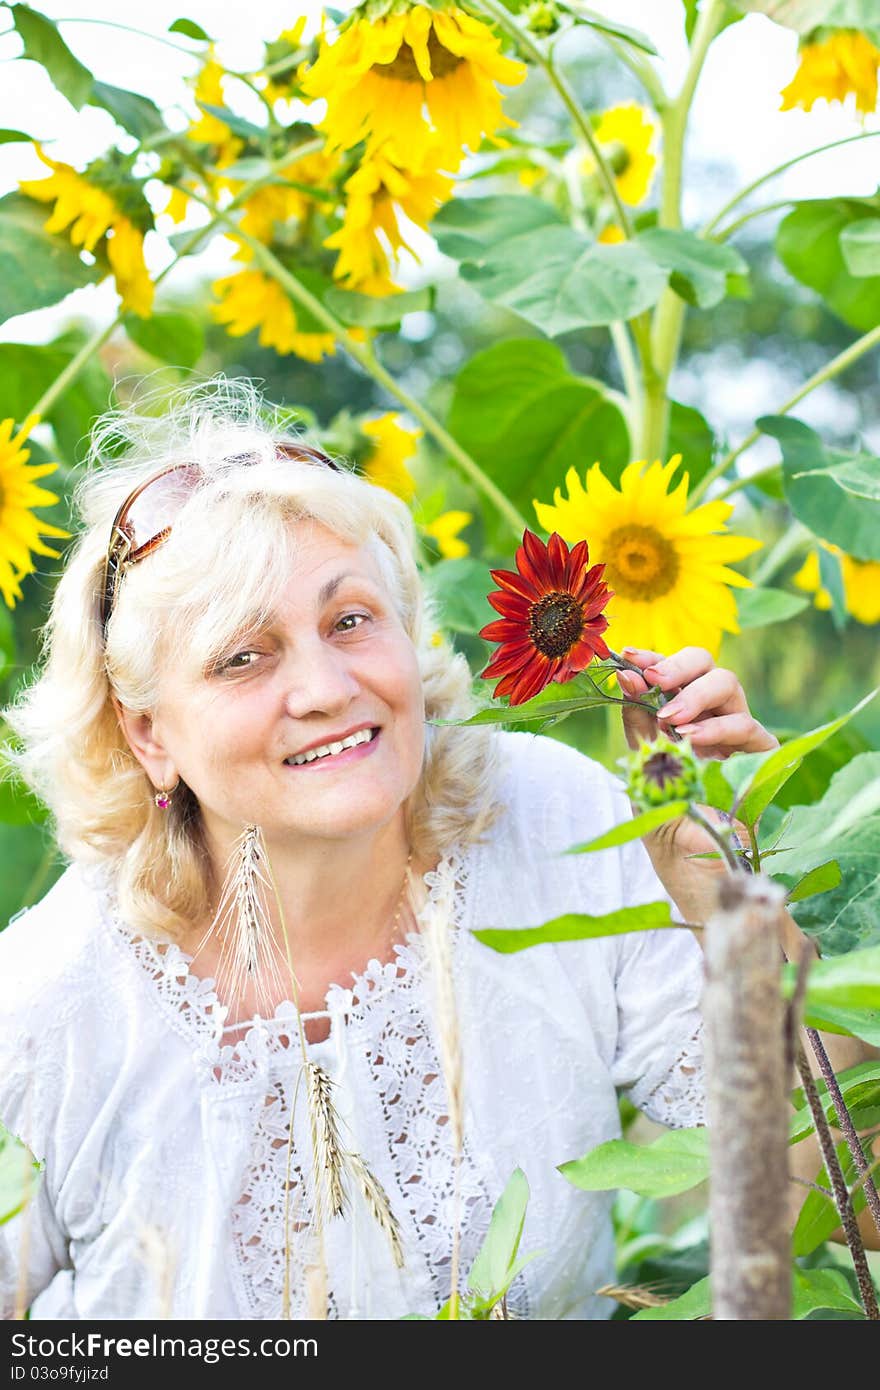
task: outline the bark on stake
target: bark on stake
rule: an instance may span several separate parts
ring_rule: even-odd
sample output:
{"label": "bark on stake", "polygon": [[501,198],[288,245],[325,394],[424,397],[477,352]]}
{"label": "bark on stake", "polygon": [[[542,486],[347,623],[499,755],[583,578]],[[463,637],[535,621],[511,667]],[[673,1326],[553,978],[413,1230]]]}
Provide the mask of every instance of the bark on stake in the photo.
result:
{"label": "bark on stake", "polygon": [[791,1314],[790,1239],[786,1223],[788,1186],[787,1099],[784,1048],[784,1008],[780,987],[779,921],[785,897],[781,889],[768,880],[743,874],[726,876],[719,885],[718,908],[707,923],[705,945],[707,980],[704,995],[710,1141],[710,1235],[713,1314],[715,1320],[788,1320]]}

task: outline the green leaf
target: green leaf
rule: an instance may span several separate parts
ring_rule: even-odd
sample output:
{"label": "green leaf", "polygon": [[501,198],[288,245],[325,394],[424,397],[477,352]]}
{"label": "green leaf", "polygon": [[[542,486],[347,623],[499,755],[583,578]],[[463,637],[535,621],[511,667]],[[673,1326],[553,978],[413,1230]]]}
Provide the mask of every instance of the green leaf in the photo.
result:
{"label": "green leaf", "polygon": [[740,254],[731,247],[702,239],[692,231],[655,228],[642,233],[636,239],[635,245],[647,250],[654,260],[668,273],[670,286],[686,302],[701,308],[711,308],[726,297],[728,276],[748,276],[748,266]]}
{"label": "green leaf", "polygon": [[411,312],[431,310],[433,301],[433,289],[428,287],[395,295],[375,296],[334,288],[328,290],[325,296],[326,305],[344,324],[376,328],[389,327],[398,324],[404,315]]}
{"label": "green leaf", "polygon": [[198,107],[205,112],[224,122],[233,133],[240,136],[246,140],[261,142],[266,138],[267,132],[266,128],[255,124],[239,116],[228,108],[221,105],[214,105],[197,100]]}
{"label": "green leaf", "polygon": [[793,1270],[792,1308],[792,1320],[801,1320],[820,1310],[848,1311],[863,1314],[862,1305],[854,1298],[842,1271],[825,1268],[803,1269],[796,1266]]}
{"label": "green leaf", "polygon": [[806,36],[819,27],[867,29],[880,21],[876,0],[735,0],[741,10],[760,13]]}
{"label": "green leaf", "polygon": [[[880,1009],[880,945],[850,951],[845,954],[821,959],[813,964],[808,975],[806,997],[807,1005],[845,1009]],[[796,968],[792,965],[784,968],[785,990],[790,993],[794,986]]]}
{"label": "green leaf", "polygon": [[805,1010],[804,1019],[805,1024],[823,1031],[859,1038],[880,1049],[880,1010],[848,1010],[812,1005]]}
{"label": "green leaf", "polygon": [[739,624],[742,629],[752,629],[786,621],[803,611],[810,603],[807,597],[771,588],[754,588],[736,591],[736,598]]}
{"label": "green leaf", "polygon": [[58,303],[74,290],[99,280],[103,273],[97,266],[87,266],[66,238],[51,236],[44,230],[49,210],[42,204],[13,192],[0,200],[0,321]]}
{"label": "green leaf", "polygon": [[658,51],[650,39],[642,32],[600,15],[579,3],[579,0],[561,0],[560,8],[572,14],[576,22],[590,27],[602,33],[606,33],[651,56],[659,56]]}
{"label": "green leaf", "polygon": [[695,1320],[708,1319],[711,1315],[711,1300],[710,1281],[708,1276],[694,1285],[683,1294],[666,1304],[659,1307],[644,1309],[634,1314],[632,1320]]}
{"label": "green leaf", "polygon": [[166,129],[161,112],[152,100],[142,95],[95,80],[88,99],[88,104],[107,110],[119,125],[140,142]]}
{"label": "green leaf", "polygon": [[802,421],[788,417],[761,417],[756,423],[761,430],[779,441],[782,455],[786,499],[797,517],[818,536],[860,560],[880,560],[880,459],[868,454],[855,454],[826,446],[820,436]]}
{"label": "green leaf", "polygon": [[[0,343],[0,417],[24,418],[47,389],[68,365],[81,344],[81,338],[76,334],[69,339],[59,339],[45,346],[14,343]],[[106,409],[111,383],[100,359],[96,356],[83,369],[75,381],[52,406],[46,416],[55,431],[59,451],[71,460],[75,461],[77,448],[88,431],[95,416]],[[46,485],[53,491],[51,476]]]}
{"label": "green leaf", "polygon": [[453,631],[476,634],[495,616],[485,597],[493,582],[484,562],[467,557],[439,561],[422,575],[425,588],[438,605],[443,626]]}
{"label": "green leaf", "polygon": [[[539,339],[513,339],[493,345],[467,362],[457,376],[447,423],[451,433],[527,518],[534,516],[533,500],[552,503],[555,488],[563,484],[567,468],[575,465],[582,478],[584,469],[599,460],[604,475],[616,483],[631,456],[627,426],[617,402],[600,382],[572,374],[559,346]],[[487,593],[494,584],[487,573]]]}
{"label": "green leaf", "polygon": [[691,1128],[666,1132],[650,1144],[635,1144],[619,1139],[603,1143],[581,1158],[558,1165],[558,1171],[577,1188],[589,1191],[603,1191],[625,1188],[642,1196],[657,1199],[688,1191],[709,1177],[709,1134],[707,1128]]}
{"label": "green leaf", "polygon": [[835,314],[852,327],[864,332],[880,323],[880,274],[855,276],[849,270],[842,246],[842,233],[852,225],[880,217],[880,204],[876,200],[832,199],[800,203],[780,224],[776,236],[776,249],[784,265],[797,280],[818,292]]}
{"label": "green leaf", "polygon": [[830,860],[805,874],[788,892],[788,902],[792,903],[804,900],[809,897],[823,893],[839,885],[842,879],[839,863],[835,860]]}
{"label": "green leaf", "polygon": [[845,227],[840,236],[840,248],[849,273],[856,277],[877,276],[880,271],[880,220],[873,218],[864,218]]}
{"label": "green leaf", "polygon": [[572,846],[563,853],[576,854],[601,850],[622,844],[642,836],[670,820],[684,815],[688,808],[688,801],[679,801],[645,811],[624,822],[589,842]]}
{"label": "green leaf", "polygon": [[211,39],[202,27],[194,21],[185,17],[180,17],[169,26],[168,33],[179,33],[198,41],[210,43]]}
{"label": "green leaf", "polygon": [[94,81],[93,75],[70,51],[52,20],[21,2],[10,9],[13,23],[24,45],[23,57],[34,61],[43,66],[56,89],[78,110],[88,101]]}
{"label": "green leaf", "polygon": [[204,329],[197,317],[190,314],[174,312],[155,312],[147,319],[134,315],[126,315],[124,321],[125,329],[130,339],[146,352],[164,362],[186,368],[193,368],[204,351]]}
{"label": "green leaf", "polygon": [[[800,1212],[792,1236],[792,1252],[795,1257],[802,1257],[811,1253],[837,1230],[840,1225],[840,1219],[834,1201],[815,1190],[809,1190]],[[856,1177],[856,1168],[845,1140],[834,1146],[848,1186]],[[856,1214],[864,1208],[866,1199],[863,1186],[856,1194],[853,1200],[853,1207]],[[830,1182],[824,1165],[815,1179],[818,1184],[830,1189]]]}
{"label": "green leaf", "polygon": [[483,944],[502,954],[512,954],[535,945],[566,942],[661,928],[676,928],[668,901],[622,908],[602,916],[591,916],[584,914],[565,914],[540,926],[509,929],[486,928],[472,931],[473,936]]}
{"label": "green leaf", "polygon": [[468,1278],[468,1287],[474,1292],[488,1298],[505,1288],[509,1278],[509,1272],[515,1261],[523,1229],[529,1197],[529,1186],[524,1172],[517,1166],[494,1207],[487,1232],[472,1265]]}
{"label": "green leaf", "polygon": [[539,199],[508,195],[501,195],[485,198],[453,199],[440,208],[430,224],[441,253],[456,260],[480,263],[493,243],[507,241],[540,227],[565,225],[560,216],[552,207]]}
{"label": "green leaf", "polygon": [[820,578],[820,585],[828,594],[831,600],[831,611],[834,627],[841,632],[847,623],[846,599],[840,557],[821,546],[818,551]]}
{"label": "green leaf", "polygon": [[0,128],[0,144],[19,142],[30,143],[37,138],[19,130],[7,128]]}
{"label": "green leaf", "polygon": [[[870,1060],[844,1070],[836,1076],[847,1108],[859,1126],[867,1127],[873,1121],[865,1115],[880,1106],[880,1061]],[[790,1123],[789,1144],[795,1144],[814,1132],[811,1110],[805,1100],[803,1090],[799,1086],[794,1094],[795,1103],[800,1106]],[[823,1110],[830,1123],[839,1128],[839,1118],[824,1080],[817,1078],[816,1084]]]}
{"label": "green leaf", "polygon": [[[704,416],[694,408],[675,401],[670,401],[670,410],[668,456],[680,453],[683,460],[682,467],[688,473],[691,490],[712,467],[715,447],[714,434]],[[737,595],[744,591],[736,590]]]}
{"label": "green leaf", "polygon": [[540,698],[549,692],[552,697],[553,687],[547,687],[546,691],[518,706],[498,706],[485,709],[464,720],[450,720],[434,719],[429,722],[439,725],[452,725],[467,727],[497,724],[516,724],[538,719],[554,718],[571,714],[583,709],[596,708],[609,702],[600,696],[582,695],[570,699]]}
{"label": "green leaf", "polygon": [[880,751],[858,754],[831,777],[829,785],[818,804],[793,808],[772,862],[775,869],[792,878],[815,869],[832,857],[840,864],[841,883],[818,898],[795,904],[793,912],[801,928],[817,938],[824,957],[880,944]]}
{"label": "green leaf", "polygon": [[40,1169],[25,1146],[11,1134],[0,1128],[0,1226],[22,1210],[40,1182]]}

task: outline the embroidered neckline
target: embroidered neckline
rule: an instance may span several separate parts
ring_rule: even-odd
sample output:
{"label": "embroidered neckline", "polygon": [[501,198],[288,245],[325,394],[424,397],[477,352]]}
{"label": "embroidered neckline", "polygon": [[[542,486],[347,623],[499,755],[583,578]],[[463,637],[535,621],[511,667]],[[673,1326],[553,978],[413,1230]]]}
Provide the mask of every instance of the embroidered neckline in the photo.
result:
{"label": "embroidered neckline", "polygon": [[[248,1079],[269,1052],[289,1056],[289,1045],[299,1046],[295,1004],[290,999],[280,1001],[271,1015],[239,1020],[226,1027],[229,1006],[218,998],[215,978],[199,976],[191,969],[195,959],[173,942],[155,941],[132,930],[121,920],[112,881],[105,872],[94,878],[100,905],[100,918],[115,946],[139,969],[154,1001],[174,1031],[192,1043],[217,1083]],[[408,931],[403,942],[393,944],[394,959],[382,962],[372,957],[360,972],[352,972],[349,986],[332,981],[326,992],[323,1009],[302,1014],[303,1019],[330,1018],[330,1037],[307,1046],[316,1050],[327,1047],[346,1016],[365,1013],[373,1003],[394,989],[411,987],[425,967],[427,956],[421,930]],[[467,887],[469,854],[475,846],[457,843],[421,878],[427,895],[418,917],[450,896],[454,902]],[[234,1042],[224,1042],[224,1033],[234,1031],[243,1034]],[[462,921],[462,903],[453,916]],[[458,924],[454,919],[450,925],[456,931]]]}

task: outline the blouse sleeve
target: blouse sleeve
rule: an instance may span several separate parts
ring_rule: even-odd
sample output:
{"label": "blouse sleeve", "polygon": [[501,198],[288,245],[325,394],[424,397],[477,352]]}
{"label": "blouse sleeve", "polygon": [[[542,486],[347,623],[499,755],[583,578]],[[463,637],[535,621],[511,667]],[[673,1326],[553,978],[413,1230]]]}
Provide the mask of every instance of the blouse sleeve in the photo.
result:
{"label": "blouse sleeve", "polygon": [[[652,1120],[675,1129],[705,1124],[705,1089],[701,1000],[704,978],[703,953],[691,931],[682,927],[631,933],[619,938],[615,985],[618,1019],[618,1038],[612,1073],[615,1084]],[[658,877],[641,839],[620,846],[623,906],[660,901],[670,902],[675,920],[681,915]],[[622,790],[617,798],[619,821],[632,817],[629,802]]]}
{"label": "blouse sleeve", "polygon": [[[0,1212],[0,1318],[11,1319],[29,1306],[35,1297],[47,1287],[59,1270],[70,1267],[67,1239],[57,1219],[52,1200],[52,1170],[55,1160],[52,1118],[58,1075],[58,1034],[34,982],[22,948],[28,923],[25,917],[0,934],[0,1127],[22,1142],[41,1166],[38,1185],[20,1212],[4,1222]],[[16,1173],[19,1155],[4,1145],[3,1161],[6,1171]],[[15,1176],[4,1191],[17,1184]]]}

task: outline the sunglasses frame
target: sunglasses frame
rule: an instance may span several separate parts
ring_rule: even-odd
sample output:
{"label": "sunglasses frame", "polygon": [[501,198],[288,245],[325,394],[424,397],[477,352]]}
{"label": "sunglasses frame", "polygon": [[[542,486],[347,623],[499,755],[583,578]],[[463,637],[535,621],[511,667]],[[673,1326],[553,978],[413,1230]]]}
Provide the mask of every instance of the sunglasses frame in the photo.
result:
{"label": "sunglasses frame", "polygon": [[[201,479],[207,476],[193,461],[172,465],[146,479],[130,492],[118,509],[112,524],[110,538],[104,564],[100,614],[102,633],[105,639],[108,625],[116,600],[121,580],[127,569],[156,550],[170,535],[172,528],[171,523],[135,547],[128,513],[135,502],[151,487],[160,480],[178,472],[189,473],[192,479],[191,493],[195,491]],[[336,472],[344,471],[322,451],[305,445],[280,443],[276,445],[276,458],[311,463],[329,467]],[[252,455],[244,455],[236,461],[246,466],[260,461]]]}

